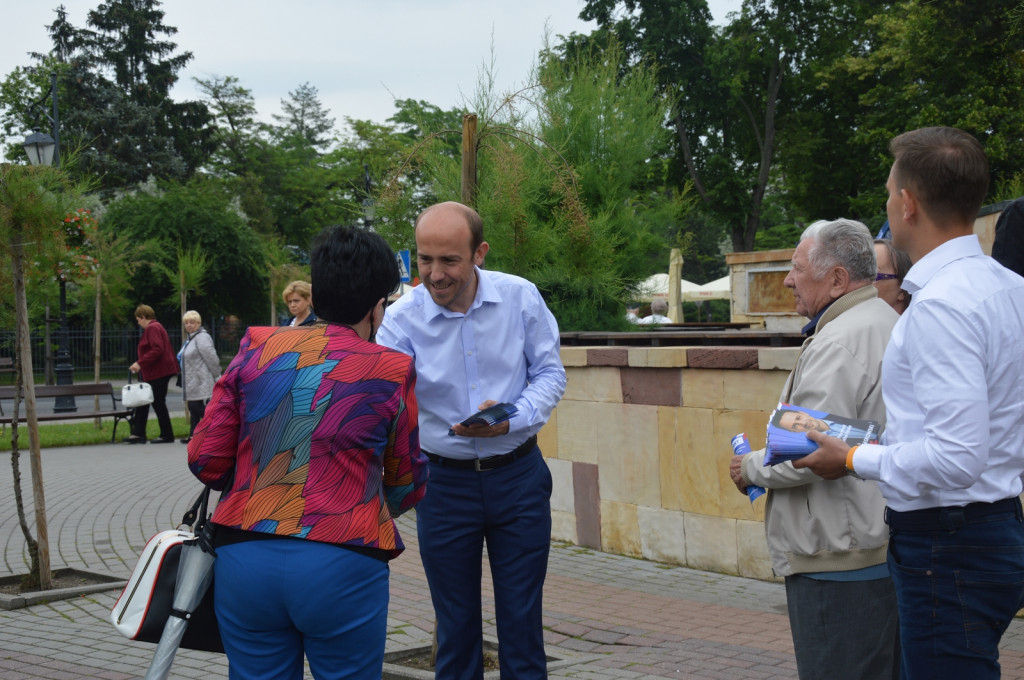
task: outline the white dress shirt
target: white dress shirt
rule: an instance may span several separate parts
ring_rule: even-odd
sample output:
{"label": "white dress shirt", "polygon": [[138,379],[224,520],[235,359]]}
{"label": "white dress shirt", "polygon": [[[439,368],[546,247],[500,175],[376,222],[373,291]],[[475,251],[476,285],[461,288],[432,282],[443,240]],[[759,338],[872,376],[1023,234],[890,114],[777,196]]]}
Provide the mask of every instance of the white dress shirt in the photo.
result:
{"label": "white dress shirt", "polygon": [[912,294],[912,301],[894,328],[883,362],[882,384],[888,424],[881,445],[859,446],[853,458],[854,469],[863,477],[877,480],[889,506],[898,511],[996,501],[1021,494],[1024,469],[1024,279],[983,254],[976,236],[970,235],[947,241],[916,262],[904,279],[903,288]]}
{"label": "white dress shirt", "polygon": [[664,315],[656,314],[652,314],[635,322],[641,325],[664,324],[671,324],[672,322],[670,318]]}
{"label": "white dress shirt", "polygon": [[[478,284],[475,298],[465,315],[437,305],[422,284],[387,308],[376,342],[415,357],[421,447],[426,451],[456,459],[482,458],[510,452],[540,430],[565,391],[566,375],[559,356],[560,343],[558,327],[535,285],[520,277],[477,268]],[[481,439],[447,435],[449,427],[474,413],[485,400],[514,403],[519,411],[510,421],[508,435]]]}

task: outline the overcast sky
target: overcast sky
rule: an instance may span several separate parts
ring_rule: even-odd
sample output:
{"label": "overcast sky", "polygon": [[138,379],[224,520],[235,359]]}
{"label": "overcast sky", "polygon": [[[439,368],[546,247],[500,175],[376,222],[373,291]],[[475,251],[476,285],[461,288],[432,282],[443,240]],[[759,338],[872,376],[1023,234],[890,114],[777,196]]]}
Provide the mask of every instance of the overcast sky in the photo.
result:
{"label": "overcast sky", "polygon": [[[490,60],[493,42],[498,92],[513,91],[526,82],[547,28],[552,36],[591,32],[595,24],[578,20],[582,0],[266,0],[168,0],[162,4],[165,25],[176,27],[179,33],[168,38],[194,55],[171,94],[176,100],[200,98],[191,77],[234,76],[253,93],[260,118],[269,120],[272,113],[280,113],[280,101],[305,81],[313,85],[340,129],[346,117],[383,122],[394,113],[393,99],[419,99],[449,110],[471,98],[483,63]],[[0,77],[5,77],[15,66],[32,64],[27,52],[47,52],[52,47],[45,26],[52,23],[61,0],[18,0],[4,3],[4,18],[0,27]],[[88,11],[99,5],[101,0],[63,0],[72,24],[84,28]],[[727,12],[738,11],[742,0],[710,0],[709,5],[716,22],[723,23]]]}

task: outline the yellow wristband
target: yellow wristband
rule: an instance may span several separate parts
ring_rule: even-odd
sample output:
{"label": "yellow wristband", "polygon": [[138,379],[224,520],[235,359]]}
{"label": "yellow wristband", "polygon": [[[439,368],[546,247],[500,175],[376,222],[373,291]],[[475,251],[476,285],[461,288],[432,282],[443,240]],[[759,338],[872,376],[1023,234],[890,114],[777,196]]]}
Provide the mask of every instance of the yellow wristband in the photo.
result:
{"label": "yellow wristband", "polygon": [[848,451],[846,458],[845,466],[848,472],[854,472],[853,459],[854,453],[859,446],[852,446]]}

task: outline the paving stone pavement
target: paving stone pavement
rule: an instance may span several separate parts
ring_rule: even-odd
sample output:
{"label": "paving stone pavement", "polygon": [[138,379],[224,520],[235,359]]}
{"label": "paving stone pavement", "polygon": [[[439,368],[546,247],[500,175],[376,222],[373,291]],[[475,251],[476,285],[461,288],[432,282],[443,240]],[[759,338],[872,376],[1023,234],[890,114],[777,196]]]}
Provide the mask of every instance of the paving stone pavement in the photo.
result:
{"label": "paving stone pavement", "polygon": [[[625,678],[690,678],[764,680],[796,677],[782,585],[639,560],[557,542],[552,547],[545,593],[545,637],[550,652],[574,656],[579,661],[551,672],[551,677],[602,680]],[[107,445],[43,450],[43,466],[52,566],[81,568],[127,577],[148,537],[175,524],[202,487],[187,472],[183,444],[146,445]],[[0,613],[0,680],[27,678],[129,680],[143,677],[155,645],[131,642],[118,635],[105,619],[118,594],[117,590]],[[387,648],[392,650],[429,642],[433,619],[430,601],[418,556],[414,512],[400,518],[399,527],[409,550],[391,564],[391,593]],[[14,508],[9,476],[2,472],[0,484],[0,577],[27,571],[27,554]],[[225,656],[185,650],[178,653],[171,678],[227,678]],[[1014,621],[1001,646],[1004,678],[1024,679],[1024,623]],[[485,635],[496,635],[490,583],[485,579]],[[31,497],[27,456],[22,455],[23,489]],[[0,452],[0,463],[7,469],[11,454]]]}

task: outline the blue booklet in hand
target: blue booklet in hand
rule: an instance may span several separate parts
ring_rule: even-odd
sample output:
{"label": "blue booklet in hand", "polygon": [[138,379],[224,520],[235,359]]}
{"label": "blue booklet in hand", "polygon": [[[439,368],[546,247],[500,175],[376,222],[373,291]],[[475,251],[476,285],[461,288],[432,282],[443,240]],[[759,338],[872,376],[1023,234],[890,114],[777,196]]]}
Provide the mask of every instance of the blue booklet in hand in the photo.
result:
{"label": "blue booklet in hand", "polygon": [[[751,453],[751,447],[748,439],[745,433],[740,433],[733,437],[731,443],[735,455],[745,455]],[[766,493],[766,489],[756,485],[747,485],[746,492],[751,503],[752,503],[758,498]]]}
{"label": "blue booklet in hand", "polygon": [[771,416],[767,430],[766,452],[764,464],[771,465],[788,460],[793,460],[809,454],[817,449],[818,445],[806,437],[806,432],[813,430],[842,439],[851,446],[878,443],[881,430],[879,422],[855,419],[817,410],[784,403],[780,403]]}
{"label": "blue booklet in hand", "polygon": [[[499,403],[475,413],[459,423],[465,426],[480,424],[491,426],[508,420],[518,413],[517,407],[511,403]],[[449,429],[448,436],[455,436],[454,429]]]}

